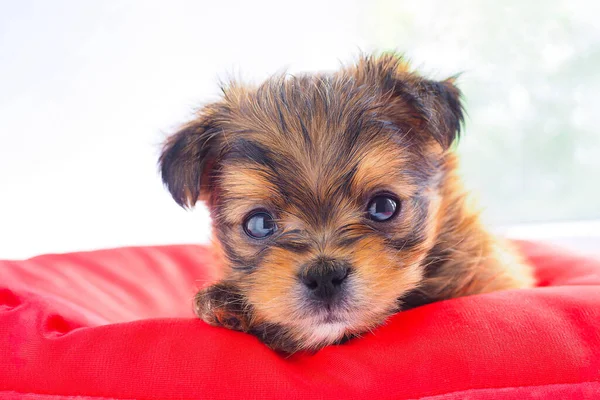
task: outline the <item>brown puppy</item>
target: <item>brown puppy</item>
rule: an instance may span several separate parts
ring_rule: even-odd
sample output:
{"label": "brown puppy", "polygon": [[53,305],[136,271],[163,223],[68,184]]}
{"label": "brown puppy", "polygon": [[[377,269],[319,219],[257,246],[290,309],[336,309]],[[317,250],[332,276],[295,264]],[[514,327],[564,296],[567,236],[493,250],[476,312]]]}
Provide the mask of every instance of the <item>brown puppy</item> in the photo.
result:
{"label": "brown puppy", "polygon": [[175,199],[181,206],[193,206],[199,198],[208,204],[214,223],[214,231],[226,269],[224,280],[198,293],[195,300],[198,316],[209,323],[253,333],[271,347],[288,353],[303,349],[316,350],[380,326],[392,313],[438,300],[498,290],[532,286],[532,271],[503,243],[482,228],[477,213],[469,208],[457,172],[457,160],[450,148],[458,136],[463,115],[459,92],[452,79],[436,83],[411,72],[399,56],[389,54],[376,57],[363,57],[354,65],[331,74],[274,77],[256,88],[233,83],[225,89],[222,100],[203,108],[195,118],[167,140],[160,161],[163,180]]}

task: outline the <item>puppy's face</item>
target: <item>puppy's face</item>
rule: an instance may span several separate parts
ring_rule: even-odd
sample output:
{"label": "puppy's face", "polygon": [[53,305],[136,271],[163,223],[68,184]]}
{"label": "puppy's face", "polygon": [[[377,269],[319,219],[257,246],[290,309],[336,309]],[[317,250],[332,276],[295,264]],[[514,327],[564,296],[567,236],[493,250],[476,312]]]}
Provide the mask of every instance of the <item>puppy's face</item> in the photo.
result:
{"label": "puppy's face", "polygon": [[199,117],[169,139],[161,159],[163,178],[176,200],[183,205],[192,205],[200,198],[208,203],[213,218],[215,235],[227,265],[226,282],[242,299],[252,331],[273,346],[288,351],[319,348],[348,336],[363,332],[381,323],[398,308],[398,301],[404,294],[418,286],[423,276],[422,262],[435,236],[440,195],[438,190],[444,153],[456,135],[462,115],[457,91],[451,83],[427,81],[406,70],[406,66],[395,56],[384,56],[376,59],[364,58],[355,66],[331,75],[275,78],[256,88],[233,85],[226,89],[223,101],[204,107]]}

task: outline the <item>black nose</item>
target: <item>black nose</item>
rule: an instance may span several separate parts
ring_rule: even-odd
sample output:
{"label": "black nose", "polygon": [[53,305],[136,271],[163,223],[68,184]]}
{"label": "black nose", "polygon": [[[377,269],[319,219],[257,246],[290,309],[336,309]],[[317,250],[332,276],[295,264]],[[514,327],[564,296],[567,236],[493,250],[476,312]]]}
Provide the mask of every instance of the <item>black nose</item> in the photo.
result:
{"label": "black nose", "polygon": [[350,270],[349,266],[344,263],[338,263],[326,261],[321,261],[307,268],[301,276],[301,280],[315,298],[319,300],[330,300],[336,296],[342,289],[345,281],[349,274]]}

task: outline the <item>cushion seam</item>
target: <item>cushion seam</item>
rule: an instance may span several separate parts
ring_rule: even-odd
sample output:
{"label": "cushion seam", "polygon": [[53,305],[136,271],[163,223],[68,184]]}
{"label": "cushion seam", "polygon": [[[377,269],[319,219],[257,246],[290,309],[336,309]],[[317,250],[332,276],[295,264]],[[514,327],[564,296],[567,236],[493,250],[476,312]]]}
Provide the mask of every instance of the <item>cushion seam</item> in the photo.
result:
{"label": "cushion seam", "polygon": [[448,395],[457,394],[468,392],[475,392],[487,390],[515,389],[524,388],[539,388],[551,386],[570,386],[583,384],[590,383],[600,383],[600,376],[598,379],[594,380],[581,381],[577,382],[555,383],[551,383],[539,385],[523,385],[511,386],[491,387],[487,387],[466,389],[429,395],[422,397],[411,398],[411,400],[425,400],[433,398],[440,396]]}

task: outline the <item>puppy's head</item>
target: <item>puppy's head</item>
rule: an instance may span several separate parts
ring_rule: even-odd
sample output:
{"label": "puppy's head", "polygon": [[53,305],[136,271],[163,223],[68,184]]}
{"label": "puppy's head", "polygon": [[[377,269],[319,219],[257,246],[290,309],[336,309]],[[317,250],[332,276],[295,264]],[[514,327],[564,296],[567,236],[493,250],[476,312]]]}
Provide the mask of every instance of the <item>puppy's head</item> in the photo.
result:
{"label": "puppy's head", "polygon": [[199,198],[209,205],[214,224],[214,231],[227,265],[227,281],[235,285],[252,311],[252,325],[262,328],[263,338],[288,351],[305,348],[317,349],[347,336],[363,332],[381,323],[397,309],[399,298],[419,285],[423,277],[423,260],[435,237],[440,195],[438,188],[442,174],[441,167],[446,151],[457,136],[462,117],[459,92],[450,80],[439,82],[427,80],[409,71],[401,59],[393,55],[361,58],[357,64],[333,74],[273,78],[256,88],[233,84],[226,88],[222,101],[204,107],[196,118],[167,140],[160,161],[164,183],[181,206],[192,206]]}

